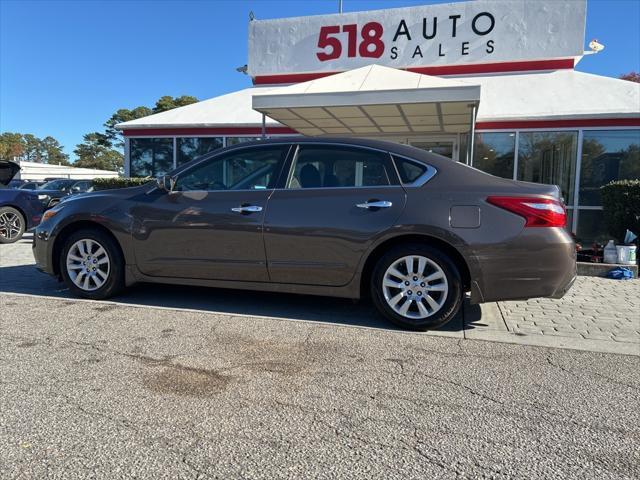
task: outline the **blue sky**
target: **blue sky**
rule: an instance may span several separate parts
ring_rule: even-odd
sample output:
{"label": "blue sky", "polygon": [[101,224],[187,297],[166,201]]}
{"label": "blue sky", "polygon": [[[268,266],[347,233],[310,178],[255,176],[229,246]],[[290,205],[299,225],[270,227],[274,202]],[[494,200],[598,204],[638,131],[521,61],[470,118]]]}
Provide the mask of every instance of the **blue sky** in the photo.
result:
{"label": "blue sky", "polygon": [[[135,1],[65,0],[0,0],[0,131],[14,131],[58,138],[73,159],[72,151],[85,133],[102,129],[102,125],[117,108],[132,108],[142,104],[150,106],[162,95],[192,95],[204,99],[251,85],[249,78],[235,71],[236,67],[246,63],[248,14],[251,10],[261,19],[337,12],[338,0],[141,0]],[[595,37],[607,47],[602,53],[586,57],[578,64],[577,70],[615,77],[632,70],[640,71],[640,0],[589,0],[586,42]],[[425,0],[344,0],[344,11],[354,11],[447,2]]]}

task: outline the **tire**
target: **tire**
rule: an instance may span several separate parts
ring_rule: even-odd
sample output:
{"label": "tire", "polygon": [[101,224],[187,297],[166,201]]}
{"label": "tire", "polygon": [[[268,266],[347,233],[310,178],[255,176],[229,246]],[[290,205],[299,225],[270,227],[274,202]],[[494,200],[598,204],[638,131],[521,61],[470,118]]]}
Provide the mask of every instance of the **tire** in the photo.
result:
{"label": "tire", "polygon": [[88,229],[75,232],[65,239],[61,252],[59,265],[62,278],[73,294],[77,296],[96,300],[107,299],[119,293],[124,288],[124,260],[116,241],[109,235],[97,229]]}
{"label": "tire", "polygon": [[[420,331],[437,328],[449,322],[457,313],[462,303],[462,281],[457,267],[449,257],[439,250],[429,246],[417,244],[408,244],[395,247],[380,258],[375,267],[371,279],[371,293],[374,304],[380,313],[395,324],[405,329]],[[412,275],[407,275],[408,265],[412,265]],[[407,265],[407,257],[411,259]]]}
{"label": "tire", "polygon": [[14,208],[9,206],[0,208],[0,244],[8,244],[13,243],[21,239],[25,232],[26,228],[26,221],[21,212]]}

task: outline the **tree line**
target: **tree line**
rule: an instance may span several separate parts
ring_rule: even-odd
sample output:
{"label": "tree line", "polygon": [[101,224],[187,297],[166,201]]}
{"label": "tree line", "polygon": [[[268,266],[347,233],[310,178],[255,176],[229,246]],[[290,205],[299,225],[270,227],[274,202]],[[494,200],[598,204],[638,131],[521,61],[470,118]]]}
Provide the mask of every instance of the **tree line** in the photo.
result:
{"label": "tree line", "polygon": [[19,160],[43,163],[69,165],[69,160],[68,155],[64,153],[62,145],[54,138],[50,136],[43,138],[39,138],[34,135],[8,132],[5,132],[0,135],[0,160]]}
{"label": "tree line", "polygon": [[131,109],[118,109],[104,124],[104,130],[85,134],[83,138],[83,142],[78,144],[73,151],[76,157],[75,163],[70,163],[68,154],[64,153],[62,145],[54,138],[50,136],[39,138],[32,134],[27,134],[8,132],[0,133],[0,160],[27,161],[59,165],[71,165],[78,167],[108,170],[122,170],[124,159],[122,151],[124,140],[122,134],[115,128],[117,124],[191,104],[199,101],[196,97],[184,95],[179,97],[163,96],[158,99],[153,107],[141,106]]}

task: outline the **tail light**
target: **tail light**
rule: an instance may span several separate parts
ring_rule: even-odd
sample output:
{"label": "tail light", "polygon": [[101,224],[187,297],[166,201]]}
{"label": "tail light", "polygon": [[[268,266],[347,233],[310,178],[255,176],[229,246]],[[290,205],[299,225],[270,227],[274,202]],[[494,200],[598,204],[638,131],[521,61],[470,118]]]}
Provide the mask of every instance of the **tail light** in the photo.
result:
{"label": "tail light", "polygon": [[499,196],[488,196],[487,202],[523,217],[526,220],[525,227],[564,227],[566,224],[566,210],[562,202],[552,199],[541,197],[521,197]]}

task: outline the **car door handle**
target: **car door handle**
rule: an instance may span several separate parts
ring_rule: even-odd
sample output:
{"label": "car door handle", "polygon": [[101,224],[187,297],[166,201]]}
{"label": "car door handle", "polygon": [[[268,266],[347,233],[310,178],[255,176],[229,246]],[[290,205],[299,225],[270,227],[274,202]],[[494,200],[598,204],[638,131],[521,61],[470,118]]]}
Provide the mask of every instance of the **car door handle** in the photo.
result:
{"label": "car door handle", "polygon": [[358,208],[369,209],[389,208],[393,205],[392,202],[388,201],[368,201],[364,203],[355,204]]}
{"label": "car door handle", "polygon": [[251,213],[260,212],[264,209],[260,206],[252,205],[243,205],[243,206],[231,208],[232,212],[243,213]]}

